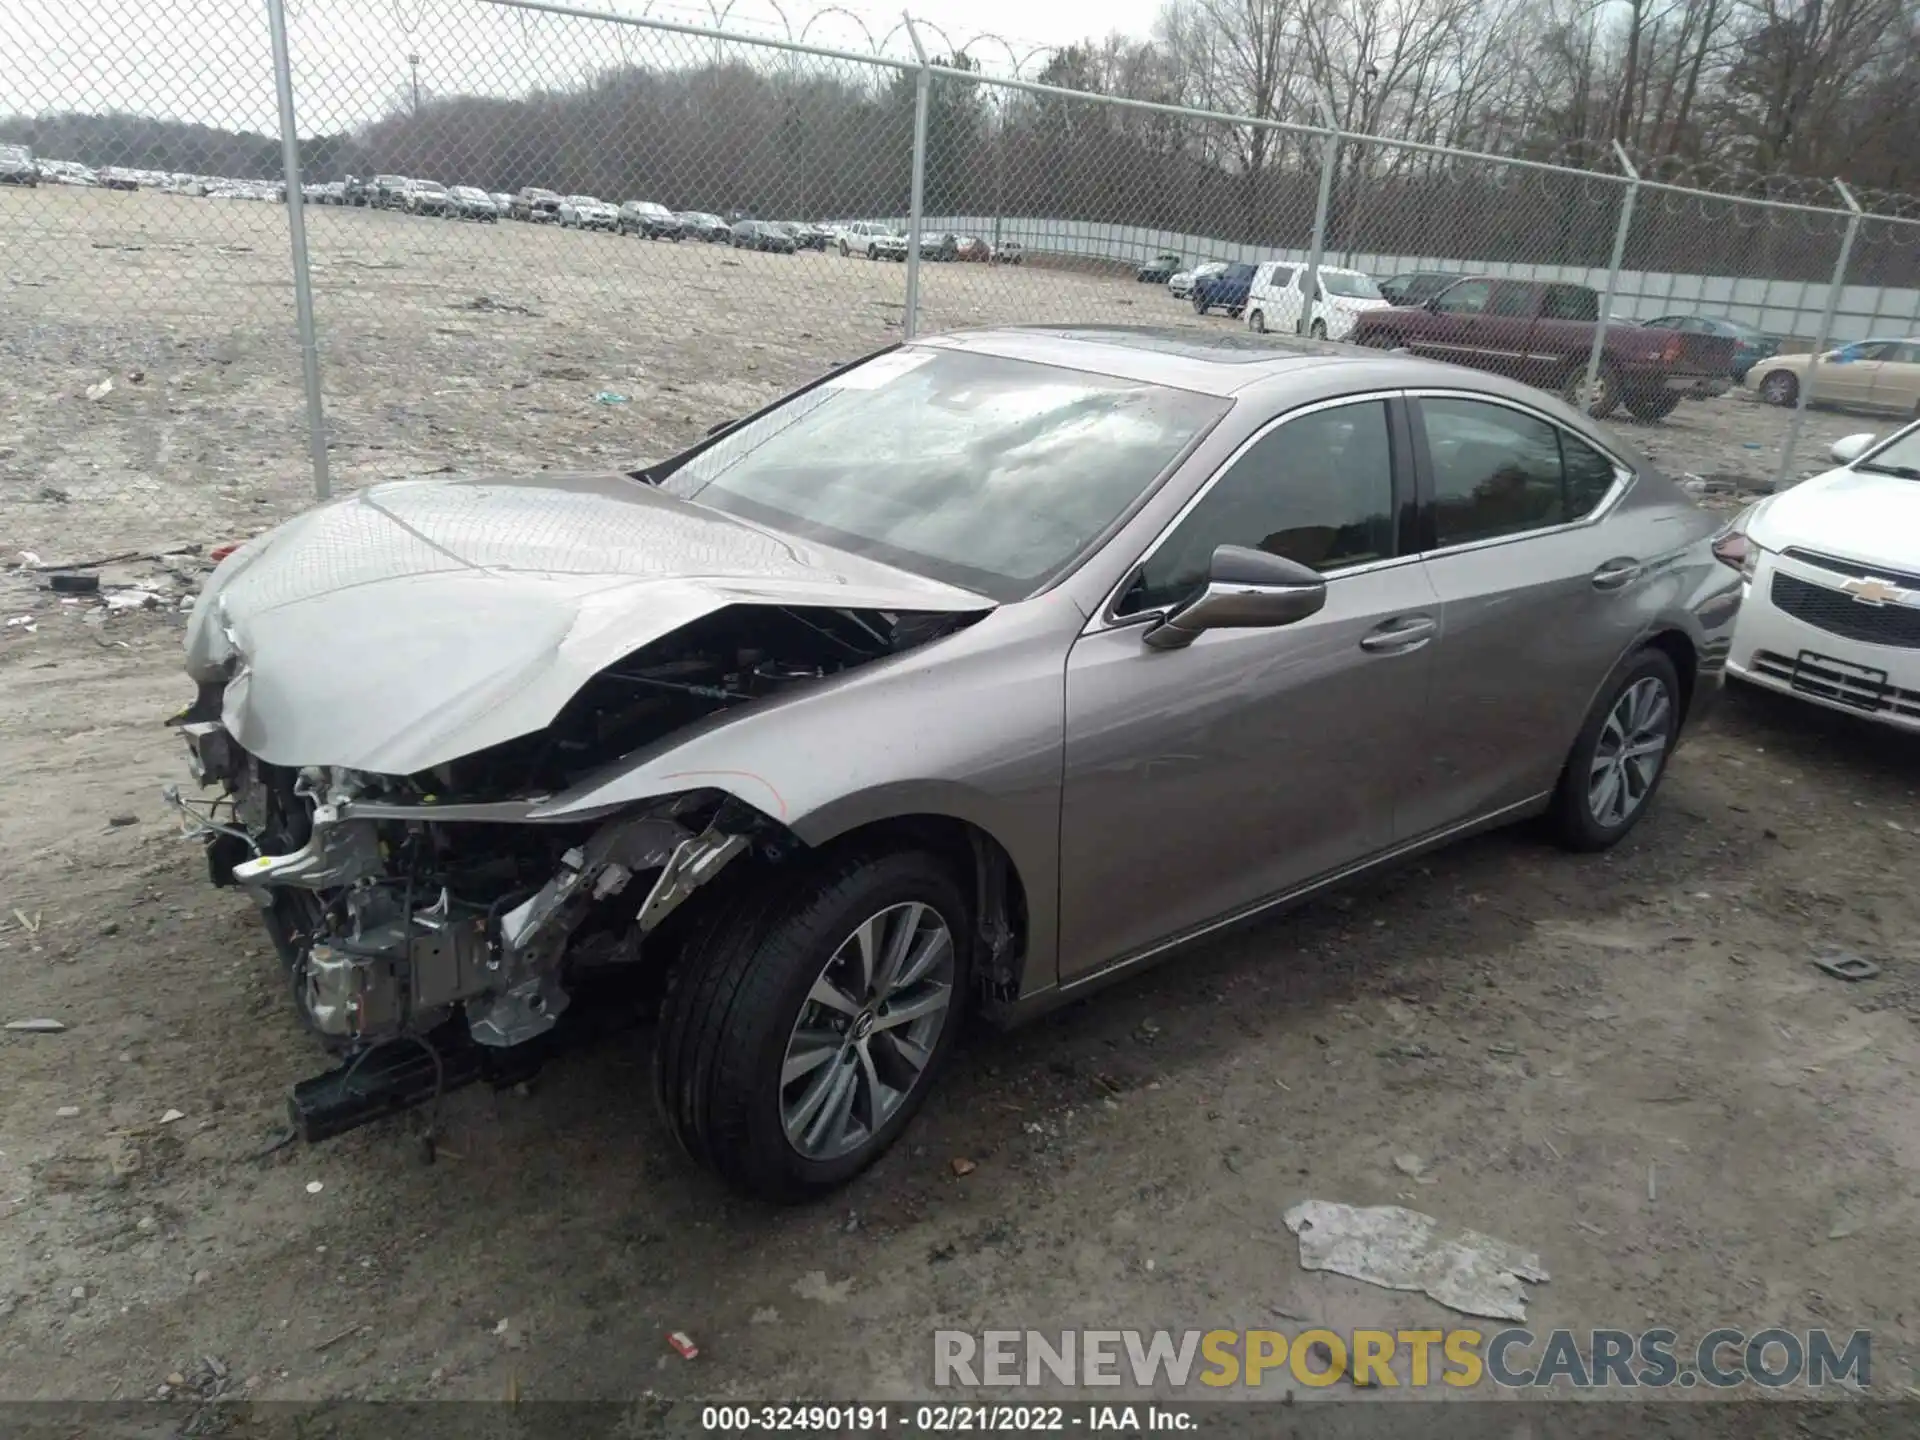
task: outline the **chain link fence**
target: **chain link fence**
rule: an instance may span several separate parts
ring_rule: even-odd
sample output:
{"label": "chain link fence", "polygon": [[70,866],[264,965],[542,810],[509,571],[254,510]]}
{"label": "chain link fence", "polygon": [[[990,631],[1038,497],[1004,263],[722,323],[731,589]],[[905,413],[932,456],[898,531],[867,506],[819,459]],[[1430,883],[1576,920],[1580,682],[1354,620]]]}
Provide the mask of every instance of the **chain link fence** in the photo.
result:
{"label": "chain link fence", "polygon": [[[1576,151],[1548,163],[1340,133],[1308,116],[1253,118],[1079,92],[1030,79],[1031,60],[992,36],[957,44],[936,26],[904,21],[881,35],[836,6],[747,29],[721,9],[618,14],[532,0],[411,0],[389,6],[274,0],[284,7],[285,87],[278,87],[271,30],[250,0],[159,0],[166,14],[134,30],[30,0],[0,72],[0,177],[0,209],[1,353],[21,402],[0,420],[0,523],[13,547],[67,551],[214,537],[276,518],[325,491],[427,472],[607,468],[667,453],[829,368],[915,333],[1012,322],[1244,328],[1346,335],[1379,294],[1417,302],[1450,276],[1510,277],[1591,289],[1605,324],[1736,322],[1789,352],[1920,331],[1920,221],[1827,196],[1718,193],[1619,153]],[[1601,366],[1601,337],[1584,376],[1539,376],[1573,392]],[[1839,369],[1827,366],[1790,398],[1800,406]],[[303,377],[303,332],[312,343],[313,385]]]}

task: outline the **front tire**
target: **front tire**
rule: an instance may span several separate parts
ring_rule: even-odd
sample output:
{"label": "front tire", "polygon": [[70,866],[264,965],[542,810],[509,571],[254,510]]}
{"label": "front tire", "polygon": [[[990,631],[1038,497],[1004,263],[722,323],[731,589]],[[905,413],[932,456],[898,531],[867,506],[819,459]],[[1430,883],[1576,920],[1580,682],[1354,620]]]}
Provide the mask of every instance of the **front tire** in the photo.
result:
{"label": "front tire", "polygon": [[1761,398],[1771,404],[1784,407],[1795,405],[1799,395],[1799,382],[1791,372],[1779,370],[1764,376],[1758,388]]}
{"label": "front tire", "polygon": [[668,1121],[687,1152],[738,1189],[769,1200],[796,1201],[841,1185],[881,1156],[905,1129],[925,1098],[960,1028],[969,971],[971,925],[963,892],[947,863],[928,852],[855,850],[780,885],[768,884],[743,905],[716,906],[707,926],[690,935],[668,987],[655,1054],[656,1094]]}
{"label": "front tire", "polygon": [[1558,843],[1569,849],[1588,852],[1608,849],[1625,836],[1646,812],[1663,776],[1677,736],[1682,712],[1680,682],[1672,660],[1660,650],[1647,649],[1635,656],[1598,699],[1570,752],[1549,812],[1550,826]]}
{"label": "front tire", "polygon": [[1326,321],[1316,318],[1310,325],[1310,337],[1316,340],[1325,340],[1327,336],[1327,330]]}

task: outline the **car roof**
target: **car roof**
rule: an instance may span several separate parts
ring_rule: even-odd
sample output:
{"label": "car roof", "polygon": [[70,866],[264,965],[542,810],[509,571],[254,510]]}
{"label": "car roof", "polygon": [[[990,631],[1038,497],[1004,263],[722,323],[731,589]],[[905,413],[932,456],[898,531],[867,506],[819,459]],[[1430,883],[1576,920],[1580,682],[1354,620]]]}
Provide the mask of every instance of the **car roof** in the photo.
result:
{"label": "car roof", "polygon": [[[914,340],[913,344],[995,355],[1229,398],[1270,381],[1332,395],[1378,389],[1436,387],[1475,391],[1559,413],[1559,403],[1543,392],[1497,375],[1406,355],[1310,338],[1240,331],[1112,326],[1029,326],[961,331]],[[1583,429],[1569,408],[1565,420]]]}

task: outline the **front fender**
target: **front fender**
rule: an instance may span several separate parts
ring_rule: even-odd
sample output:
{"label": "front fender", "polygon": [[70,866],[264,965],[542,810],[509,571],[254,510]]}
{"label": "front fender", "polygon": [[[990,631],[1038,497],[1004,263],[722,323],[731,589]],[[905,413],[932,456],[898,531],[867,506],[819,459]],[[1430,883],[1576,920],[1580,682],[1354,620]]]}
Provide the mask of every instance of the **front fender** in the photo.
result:
{"label": "front fender", "polygon": [[935,814],[979,827],[1006,850],[1027,896],[1029,920],[1023,990],[1050,987],[1057,975],[1058,850],[1067,650],[1084,617],[1057,594],[997,610],[966,629],[916,650],[770,702],[742,708],[603,769],[536,809],[533,818],[550,819],[592,813],[692,789],[721,789],[778,821],[809,845],[821,845],[875,821]]}

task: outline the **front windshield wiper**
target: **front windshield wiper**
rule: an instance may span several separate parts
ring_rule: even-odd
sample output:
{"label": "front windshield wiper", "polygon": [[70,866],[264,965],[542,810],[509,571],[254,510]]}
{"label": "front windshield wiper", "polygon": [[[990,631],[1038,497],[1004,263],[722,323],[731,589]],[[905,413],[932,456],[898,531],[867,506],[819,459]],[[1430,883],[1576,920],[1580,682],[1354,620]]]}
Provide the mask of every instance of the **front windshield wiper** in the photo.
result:
{"label": "front windshield wiper", "polygon": [[1889,475],[1920,481],[1920,466],[1871,462],[1859,462],[1854,466],[1856,470]]}

